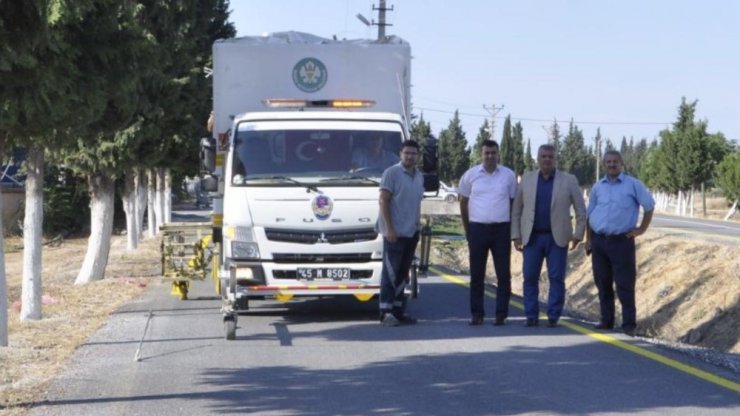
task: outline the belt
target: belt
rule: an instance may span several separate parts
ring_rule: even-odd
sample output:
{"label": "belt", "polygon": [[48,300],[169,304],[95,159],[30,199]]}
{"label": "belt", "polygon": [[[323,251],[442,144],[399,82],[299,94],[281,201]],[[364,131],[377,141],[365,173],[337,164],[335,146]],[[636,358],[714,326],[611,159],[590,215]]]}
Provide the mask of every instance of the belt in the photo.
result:
{"label": "belt", "polygon": [[551,234],[552,232],[552,231],[548,229],[549,230],[533,230],[532,232],[535,234]]}
{"label": "belt", "polygon": [[627,233],[615,234],[608,234],[594,233],[594,235],[606,240],[610,240],[627,239],[631,237],[628,237]]}
{"label": "belt", "polygon": [[510,222],[506,221],[508,222],[497,222],[487,223],[475,222],[471,222],[471,224],[473,224],[485,226],[494,226],[506,224],[510,224]]}

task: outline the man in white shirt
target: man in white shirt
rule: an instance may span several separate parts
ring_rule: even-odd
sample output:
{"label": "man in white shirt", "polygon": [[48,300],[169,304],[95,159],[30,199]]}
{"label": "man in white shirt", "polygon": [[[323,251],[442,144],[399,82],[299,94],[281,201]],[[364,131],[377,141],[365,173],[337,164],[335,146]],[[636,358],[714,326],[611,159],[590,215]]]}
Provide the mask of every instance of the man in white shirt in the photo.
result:
{"label": "man in white shirt", "polygon": [[485,314],[484,301],[486,264],[489,250],[492,254],[497,282],[496,308],[494,325],[503,325],[508,315],[508,308],[511,292],[510,256],[511,252],[511,204],[516,194],[517,188],[516,175],[512,170],[504,166],[498,165],[499,149],[498,143],[492,140],[487,140],[482,143],[481,158],[482,163],[471,168],[462,176],[459,186],[461,217],[469,249],[470,275],[470,300],[471,318],[470,325],[482,325]]}

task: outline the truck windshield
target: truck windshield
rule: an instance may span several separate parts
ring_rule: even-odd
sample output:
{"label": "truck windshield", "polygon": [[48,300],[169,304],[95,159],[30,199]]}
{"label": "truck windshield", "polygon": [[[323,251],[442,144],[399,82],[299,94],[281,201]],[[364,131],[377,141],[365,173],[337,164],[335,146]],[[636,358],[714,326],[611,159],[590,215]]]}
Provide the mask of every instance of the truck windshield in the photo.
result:
{"label": "truck windshield", "polygon": [[[265,181],[265,178],[279,177],[297,179],[303,183],[320,182],[324,185],[349,181],[372,185],[378,182],[357,180],[363,177],[379,178],[387,167],[398,163],[401,144],[401,133],[397,131],[319,130],[248,130],[237,132],[234,142],[231,164],[231,184],[237,186],[261,185],[280,183],[281,185],[296,186],[292,181]],[[336,180],[326,181],[329,177]]]}

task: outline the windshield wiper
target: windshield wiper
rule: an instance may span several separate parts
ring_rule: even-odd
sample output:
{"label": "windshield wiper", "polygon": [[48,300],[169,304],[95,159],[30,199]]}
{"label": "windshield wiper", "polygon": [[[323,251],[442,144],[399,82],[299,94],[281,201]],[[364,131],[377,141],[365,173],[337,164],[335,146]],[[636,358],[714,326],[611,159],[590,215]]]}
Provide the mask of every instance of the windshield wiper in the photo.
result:
{"label": "windshield wiper", "polygon": [[357,175],[344,175],[346,176],[341,176],[322,179],[320,182],[331,182],[346,181],[359,180],[369,182],[377,185],[381,184],[375,180],[365,176]]}
{"label": "windshield wiper", "polygon": [[308,184],[294,179],[289,177],[283,176],[256,176],[254,177],[247,177],[246,179],[247,181],[256,180],[278,180],[293,183],[301,186],[305,186],[308,192],[313,191],[318,193],[319,192],[318,188],[314,185]]}

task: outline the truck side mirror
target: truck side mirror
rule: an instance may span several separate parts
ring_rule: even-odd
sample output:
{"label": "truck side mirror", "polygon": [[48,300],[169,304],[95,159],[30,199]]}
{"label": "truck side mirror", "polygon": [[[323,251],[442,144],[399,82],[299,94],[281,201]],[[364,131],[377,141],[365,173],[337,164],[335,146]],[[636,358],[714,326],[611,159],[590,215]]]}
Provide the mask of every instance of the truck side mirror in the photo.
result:
{"label": "truck side mirror", "polygon": [[424,175],[424,184],[425,192],[438,192],[440,185],[438,174],[438,142],[436,138],[431,135],[427,136],[423,146],[422,157],[422,171]]}
{"label": "truck side mirror", "polygon": [[423,173],[424,184],[424,188],[425,192],[433,192],[438,193],[440,186],[439,176],[435,173]]}
{"label": "truck side mirror", "polygon": [[425,173],[436,173],[438,169],[438,140],[431,135],[427,137],[425,142],[423,146],[423,151],[422,155],[423,159],[422,164],[422,171]]}
{"label": "truck side mirror", "polygon": [[215,172],[216,145],[216,140],[211,137],[205,137],[200,139],[200,152],[199,156],[201,165],[201,170],[209,172]]}

